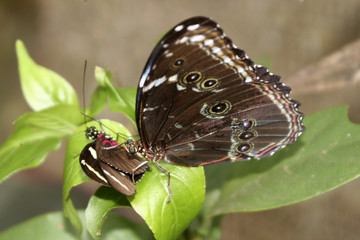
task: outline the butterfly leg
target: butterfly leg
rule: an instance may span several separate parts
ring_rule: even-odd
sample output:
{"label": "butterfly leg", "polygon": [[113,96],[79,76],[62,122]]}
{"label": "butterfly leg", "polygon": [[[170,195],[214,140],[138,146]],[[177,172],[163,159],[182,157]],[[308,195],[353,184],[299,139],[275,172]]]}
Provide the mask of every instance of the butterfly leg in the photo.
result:
{"label": "butterfly leg", "polygon": [[159,161],[155,161],[156,166],[162,171],[166,173],[167,173],[168,177],[167,187],[168,191],[169,199],[167,202],[168,203],[170,203],[172,199],[172,196],[170,184],[170,171],[169,171],[161,166],[158,162]]}
{"label": "butterfly leg", "polygon": [[142,163],[138,165],[135,169],[132,169],[132,180],[135,185],[135,178],[134,180],[135,174],[135,173],[138,169],[147,164],[147,161],[143,161]]}

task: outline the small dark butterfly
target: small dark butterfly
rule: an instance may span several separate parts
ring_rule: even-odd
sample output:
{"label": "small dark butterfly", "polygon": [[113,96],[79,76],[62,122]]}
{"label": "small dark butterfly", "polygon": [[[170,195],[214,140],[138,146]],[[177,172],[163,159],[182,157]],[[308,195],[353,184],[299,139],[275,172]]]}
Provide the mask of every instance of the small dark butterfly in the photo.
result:
{"label": "small dark butterfly", "polygon": [[[117,154],[122,154],[122,161],[139,161],[144,158],[148,161],[154,162],[163,170],[170,174],[157,163],[162,159],[169,163],[192,167],[224,162],[244,161],[253,158],[261,159],[269,156],[287,145],[295,142],[305,128],[302,124],[303,114],[298,111],[299,103],[288,96],[291,89],[280,82],[280,77],[271,73],[264,67],[254,64],[249,58],[244,51],[236,47],[215,21],[205,17],[194,17],[180,23],[170,30],[158,43],[147,61],[138,86],[136,101],[136,119],[140,140],[126,143]],[[169,194],[171,199],[170,187]]]}
{"label": "small dark butterfly", "polygon": [[127,151],[123,145],[115,141],[111,136],[107,135],[103,132],[99,132],[95,127],[91,127],[86,130],[86,137],[89,139],[94,141],[85,146],[80,155],[80,163],[83,170],[88,177],[100,183],[114,188],[125,195],[129,196],[134,194],[136,190],[134,185],[141,180],[146,170],[150,170],[149,165],[145,162],[132,157],[131,155],[127,155]]}

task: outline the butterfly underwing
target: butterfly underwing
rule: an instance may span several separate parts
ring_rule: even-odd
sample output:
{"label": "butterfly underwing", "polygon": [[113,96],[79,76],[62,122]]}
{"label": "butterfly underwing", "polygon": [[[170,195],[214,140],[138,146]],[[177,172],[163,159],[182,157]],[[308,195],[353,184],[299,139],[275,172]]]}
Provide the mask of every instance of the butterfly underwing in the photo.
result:
{"label": "butterfly underwing", "polygon": [[155,47],[146,64],[138,86],[136,102],[136,118],[140,141],[134,143],[138,152],[149,161],[157,162],[162,159],[170,163],[188,166],[197,166],[229,161],[243,161],[252,158],[262,159],[269,156],[289,144],[293,144],[304,130],[302,123],[303,114],[298,111],[299,103],[288,96],[291,89],[280,82],[280,77],[271,73],[264,67],[253,63],[243,50],[236,47],[216,22],[206,17],[194,17],[179,23],[166,34]]}
{"label": "butterfly underwing", "polygon": [[99,132],[95,127],[89,127],[86,131],[86,137],[93,141],[85,146],[81,153],[79,158],[81,166],[86,175],[92,179],[100,183],[114,188],[125,195],[129,196],[134,194],[136,190],[135,185],[137,182],[141,180],[146,170],[150,170],[149,165],[145,162],[134,157],[128,153],[123,144],[120,144],[114,140],[111,136],[107,135],[103,132]]}

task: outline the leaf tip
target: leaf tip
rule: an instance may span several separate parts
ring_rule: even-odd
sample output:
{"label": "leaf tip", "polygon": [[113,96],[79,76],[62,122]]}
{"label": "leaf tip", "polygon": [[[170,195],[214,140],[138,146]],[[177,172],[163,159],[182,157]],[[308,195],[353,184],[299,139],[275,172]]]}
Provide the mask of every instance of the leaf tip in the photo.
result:
{"label": "leaf tip", "polygon": [[15,43],[15,48],[18,59],[19,62],[21,58],[28,56],[28,54],[25,46],[23,42],[19,39],[17,39]]}
{"label": "leaf tip", "polygon": [[19,39],[17,39],[15,43],[16,47],[16,49],[20,48],[24,46],[24,43]]}
{"label": "leaf tip", "polygon": [[107,74],[106,70],[98,66],[95,66],[95,78],[99,85],[103,87],[107,84],[104,82],[106,82]]}
{"label": "leaf tip", "polygon": [[15,43],[15,49],[17,57],[19,68],[19,70],[20,74],[23,67],[22,67],[25,63],[30,64],[34,64],[34,62],[30,56],[23,41],[19,39],[17,39]]}

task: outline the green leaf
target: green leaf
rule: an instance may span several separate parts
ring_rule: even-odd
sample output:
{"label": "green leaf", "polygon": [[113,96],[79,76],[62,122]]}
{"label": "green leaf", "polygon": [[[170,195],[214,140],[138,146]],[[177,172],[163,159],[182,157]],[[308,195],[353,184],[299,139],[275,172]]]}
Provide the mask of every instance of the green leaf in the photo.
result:
{"label": "green leaf", "polygon": [[120,124],[109,120],[100,120],[96,122],[89,122],[85,125],[82,126],[75,131],[76,135],[69,139],[66,151],[65,160],[64,170],[63,197],[64,215],[76,226],[79,231],[81,231],[82,227],[80,220],[77,215],[76,209],[74,208],[73,204],[69,195],[72,188],[82,183],[90,180],[82,170],[79,161],[79,155],[84,147],[91,141],[85,138],[85,131],[88,126],[94,126],[101,130],[99,123],[101,123],[102,129],[109,134],[116,138],[116,133],[122,134],[123,137],[127,139],[129,138],[130,134],[127,129]]}
{"label": "green leaf", "polygon": [[[64,218],[61,212],[53,212],[49,213],[35,217],[17,225],[10,228],[0,233],[0,240],[7,240],[11,239],[22,240],[80,240],[88,240],[92,239],[87,235],[89,234],[83,233],[80,238],[75,230]],[[81,215],[83,216],[83,212]]]}
{"label": "green leaf", "polygon": [[[137,87],[117,87],[115,88],[117,93],[120,98],[124,99],[124,102],[118,101],[116,103],[116,99],[111,98],[109,99],[113,101],[113,104],[110,104],[110,109],[114,111],[118,111],[126,115],[127,116],[135,123],[135,107],[136,99]],[[121,106],[119,105],[122,104]]]}
{"label": "green leaf", "polygon": [[136,223],[129,220],[121,216],[113,214],[110,214],[106,220],[106,224],[104,224],[103,233],[101,239],[104,240],[117,240],[121,239],[130,240],[152,240],[153,238],[152,234],[145,224]]}
{"label": "green leaf", "polygon": [[99,86],[102,87],[106,87],[108,80],[112,85],[112,77],[110,72],[98,66],[95,66],[95,73],[94,71],[96,81],[97,81]]}
{"label": "green leaf", "polygon": [[33,112],[25,114],[15,121],[15,127],[14,131],[0,148],[0,181],[2,181],[14,173],[20,170],[37,166],[42,162],[48,152],[56,149],[59,145],[60,141],[71,134],[76,128],[78,124],[82,121],[82,117],[79,112],[79,109],[72,106],[64,105],[60,105],[38,112]]}
{"label": "green leaf", "polygon": [[[83,231],[80,236],[74,228],[64,217],[61,212],[51,212],[28,220],[5,230],[0,233],[0,240],[45,240],[88,240],[92,239],[86,231]],[[116,240],[120,239],[133,240],[143,240],[152,239],[150,230],[145,225],[133,222],[121,216],[113,214],[110,214],[106,221],[106,224],[103,231],[102,240]],[[83,223],[84,221],[84,215],[83,211],[80,211],[80,218]]]}
{"label": "green leaf", "polygon": [[62,77],[56,73],[35,63],[29,55],[22,41],[18,40],[16,42],[16,51],[18,60],[22,91],[28,104],[33,110],[38,111],[60,104],[67,104],[78,108],[78,103],[75,91],[69,83]]}
{"label": "green leaf", "polygon": [[[360,175],[360,125],[352,123],[347,119],[347,107],[340,106],[318,112],[305,118],[304,123],[307,129],[295,145],[288,146],[271,157],[260,161],[256,160],[208,167],[206,173],[209,188],[204,209],[208,217],[234,212],[257,211],[279,207],[305,200],[331,190],[356,178]],[[210,179],[220,177],[216,181]]]}
{"label": "green leaf", "polygon": [[113,86],[112,79],[110,72],[106,71],[100,67],[96,67],[95,74],[97,80],[100,86],[105,86],[108,92],[109,98],[109,106],[110,110],[115,111],[121,112],[125,115],[135,123],[135,100],[137,88],[136,87],[122,88],[116,88]]}
{"label": "green leaf", "polygon": [[201,209],[205,193],[205,181],[203,167],[185,167],[163,163],[162,164],[163,167],[171,172],[171,181],[172,201],[168,204],[167,179],[167,174],[158,169],[154,164],[150,173],[147,172],[142,181],[137,184],[137,193],[128,198],[135,211],[145,220],[157,239],[177,239],[181,234],[195,218]]}
{"label": "green leaf", "polygon": [[83,225],[84,225],[79,216],[77,211],[74,206],[73,203],[69,197],[65,202],[63,200],[63,211],[64,215],[76,228],[78,232],[82,232],[84,228],[83,229]]}
{"label": "green leaf", "polygon": [[[141,182],[136,185],[137,191],[135,195],[128,197],[131,205],[138,214],[145,220],[157,239],[176,239],[184,231],[197,215],[201,208],[204,199],[205,191],[205,179],[202,167],[192,168],[171,165],[164,163],[163,166],[171,172],[171,180],[172,200],[168,205],[167,179],[167,175],[153,165],[151,172],[146,172]],[[92,198],[87,208],[86,213],[87,228],[93,237],[99,237],[104,220],[109,212],[113,209],[119,207],[127,207],[129,203],[124,196],[112,188],[102,186]]]}
{"label": "green leaf", "polygon": [[101,237],[101,229],[104,222],[107,216],[111,210],[115,208],[126,207],[130,207],[130,204],[125,195],[122,194],[110,187],[102,186],[96,192],[92,197],[89,202],[88,206],[85,212],[86,220],[86,225],[88,230],[93,237],[93,238]]}

